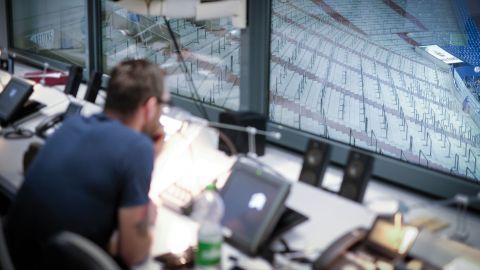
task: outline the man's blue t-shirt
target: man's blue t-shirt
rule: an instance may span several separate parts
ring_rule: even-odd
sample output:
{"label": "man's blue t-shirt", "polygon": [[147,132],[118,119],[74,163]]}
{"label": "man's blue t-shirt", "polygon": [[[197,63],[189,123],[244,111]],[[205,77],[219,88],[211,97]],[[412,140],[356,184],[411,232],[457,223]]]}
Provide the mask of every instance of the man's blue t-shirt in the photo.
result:
{"label": "man's blue t-shirt", "polygon": [[77,233],[91,240],[101,247],[106,248],[110,238],[118,224],[118,208],[129,207],[147,204],[154,157],[152,141],[146,136],[129,128],[118,121],[109,118],[102,113],[89,118],[73,117],[67,120],[58,131],[50,137],[33,162],[17,195],[7,221],[7,238],[14,261],[21,269],[33,267],[27,261],[39,259],[49,238],[56,233],[65,230]]}

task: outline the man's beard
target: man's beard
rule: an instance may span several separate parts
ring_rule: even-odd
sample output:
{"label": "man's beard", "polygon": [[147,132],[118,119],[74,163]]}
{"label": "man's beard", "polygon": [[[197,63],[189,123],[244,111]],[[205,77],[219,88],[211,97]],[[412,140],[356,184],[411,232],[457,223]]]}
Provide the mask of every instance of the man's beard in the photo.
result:
{"label": "man's beard", "polygon": [[145,124],[142,130],[142,134],[143,133],[149,137],[153,140],[155,141],[156,138],[155,138],[157,134],[156,134],[159,127],[158,126],[154,121],[150,122],[147,122],[149,123]]}

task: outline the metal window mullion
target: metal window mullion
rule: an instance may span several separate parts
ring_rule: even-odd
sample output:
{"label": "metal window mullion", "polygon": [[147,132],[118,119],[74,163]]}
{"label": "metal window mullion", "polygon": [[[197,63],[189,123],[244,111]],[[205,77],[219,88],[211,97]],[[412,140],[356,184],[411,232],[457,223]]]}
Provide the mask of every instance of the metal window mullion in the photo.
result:
{"label": "metal window mullion", "polygon": [[269,84],[270,34],[271,0],[249,0],[247,10],[247,28],[242,30],[241,35],[240,60],[241,67],[240,88],[240,110],[252,111],[266,115],[268,111]]}
{"label": "metal window mullion", "polygon": [[9,41],[9,37],[8,33],[9,33],[8,27],[12,25],[8,21],[11,17],[12,16],[7,16],[7,0],[0,0],[0,48],[10,47]]}
{"label": "metal window mullion", "polygon": [[86,63],[87,68],[87,72],[89,75],[93,71],[102,71],[102,28],[101,5],[101,0],[85,0],[86,4],[87,28],[88,29],[87,33],[88,55],[88,63]]}

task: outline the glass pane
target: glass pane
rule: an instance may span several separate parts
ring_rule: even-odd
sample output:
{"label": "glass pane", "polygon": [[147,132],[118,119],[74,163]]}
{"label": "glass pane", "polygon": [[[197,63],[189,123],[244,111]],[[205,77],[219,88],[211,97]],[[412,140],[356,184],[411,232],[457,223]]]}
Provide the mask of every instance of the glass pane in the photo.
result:
{"label": "glass pane", "polygon": [[27,50],[34,53],[68,63],[72,63],[80,66],[85,67],[86,52],[87,52],[86,38],[87,24],[86,26],[85,0],[72,0],[68,1],[48,0],[37,1],[25,0],[16,0],[11,2],[12,8],[13,44],[15,48]]}
{"label": "glass pane", "polygon": [[[240,32],[232,26],[231,19],[225,18],[210,21],[198,22],[188,19],[171,19],[170,23],[184,56],[188,70],[192,75],[193,80],[202,102],[221,107],[237,110],[239,106],[239,83],[240,67],[239,60]],[[183,96],[192,98],[192,91],[177,59],[173,43],[162,17],[150,17],[133,14],[110,1],[102,1],[103,17],[103,59],[105,72],[109,70],[117,63],[125,59],[131,59],[146,58],[164,67],[169,75],[167,83],[171,92]]]}
{"label": "glass pane", "polygon": [[471,14],[471,10],[480,10],[477,1],[461,1],[353,0],[303,0],[299,1],[273,0],[272,15],[270,98],[270,120],[281,124],[433,169],[465,176],[476,179],[480,177],[480,169],[476,159],[480,156],[479,123],[480,104],[478,100],[480,89],[480,73],[474,72],[474,66],[480,65],[480,36],[478,32],[480,21]]}

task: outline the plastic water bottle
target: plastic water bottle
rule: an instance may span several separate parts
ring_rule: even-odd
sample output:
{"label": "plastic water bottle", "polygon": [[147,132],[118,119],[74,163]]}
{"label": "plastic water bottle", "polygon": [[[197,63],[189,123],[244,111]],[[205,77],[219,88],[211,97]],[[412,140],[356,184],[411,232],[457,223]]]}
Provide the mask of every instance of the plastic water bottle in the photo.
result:
{"label": "plastic water bottle", "polygon": [[210,184],[194,203],[192,217],[199,223],[198,238],[198,245],[195,257],[195,269],[208,270],[221,268],[221,250],[223,239],[221,222],[224,212],[224,204],[222,199],[217,192],[214,184]]}

